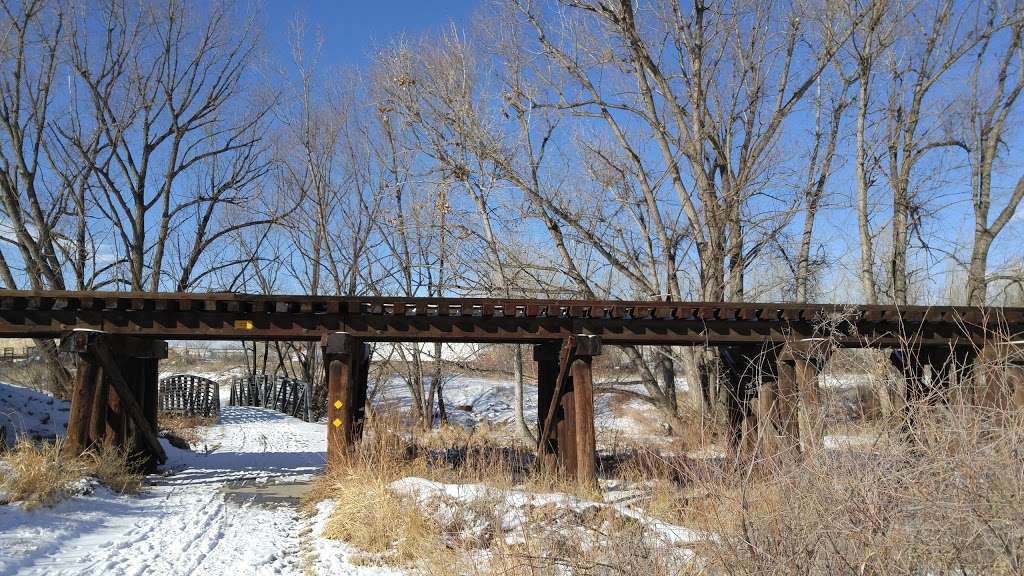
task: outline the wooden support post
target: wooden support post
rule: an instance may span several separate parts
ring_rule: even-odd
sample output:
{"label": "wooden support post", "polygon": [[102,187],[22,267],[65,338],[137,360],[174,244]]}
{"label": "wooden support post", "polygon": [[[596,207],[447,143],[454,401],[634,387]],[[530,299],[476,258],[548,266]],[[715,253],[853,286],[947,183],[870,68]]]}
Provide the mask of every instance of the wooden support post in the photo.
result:
{"label": "wooden support post", "polygon": [[557,397],[558,404],[556,409],[555,430],[557,449],[556,457],[560,472],[567,477],[576,478],[578,469],[577,458],[577,438],[574,382],[571,373],[565,377],[562,388]]}
{"label": "wooden support post", "polygon": [[[159,431],[158,415],[159,369],[159,358],[139,358],[135,360],[139,376],[138,387],[141,397],[142,414],[149,428],[155,431]],[[156,473],[158,465],[156,455],[150,451],[146,451],[146,443],[144,437],[136,431],[137,445],[140,453],[145,454],[142,464],[146,473]]]}
{"label": "wooden support post", "polygon": [[95,444],[103,442],[105,438],[107,415],[107,411],[109,388],[106,382],[102,367],[89,356],[83,356],[82,361],[92,362],[95,366],[95,373],[96,391],[94,397],[91,414],[90,425],[90,442]]}
{"label": "wooden support post", "polygon": [[796,451],[799,447],[799,423],[797,418],[798,402],[798,391],[794,366],[780,358],[777,371],[778,375],[777,382],[776,412],[778,416],[778,425],[782,449]]}
{"label": "wooden support post", "polygon": [[923,368],[917,358],[918,350],[914,348],[892,350],[889,359],[903,380],[904,397],[901,406],[903,414],[900,423],[901,429],[905,432],[910,432],[913,428],[917,410],[917,405],[921,402],[924,395],[922,386]]}
{"label": "wooden support post", "polygon": [[329,468],[343,464],[354,441],[353,430],[353,406],[355,397],[354,368],[353,357],[356,352],[356,341],[349,334],[337,332],[326,335],[321,341],[324,361],[327,368],[328,408],[328,432],[327,463]]}
{"label": "wooden support post", "polygon": [[574,391],[574,406],[577,478],[579,485],[585,488],[594,489],[598,488],[596,461],[597,456],[592,369],[592,358],[601,354],[601,342],[599,337],[578,335],[576,339],[576,348],[571,368]]}
{"label": "wooden support post", "polygon": [[[760,345],[719,346],[720,359],[726,380],[726,403],[729,426],[729,448],[738,455],[753,455],[756,451],[760,435],[758,431],[759,427],[770,426],[771,408],[763,409],[769,420],[761,422],[755,406],[755,398],[759,394],[764,376],[772,375],[771,382],[774,386],[774,371],[772,367],[776,358],[776,350],[773,346],[766,348]],[[769,406],[774,404],[774,392],[765,392],[771,396]]]}
{"label": "wooden support post", "polygon": [[[134,358],[121,359],[122,370],[129,387],[139,404],[142,418],[149,424],[146,395],[148,391],[145,380],[145,363],[142,359]],[[133,453],[147,456],[146,443],[142,433],[138,430],[139,426],[129,419],[127,423],[128,437],[133,447]],[[151,458],[145,457],[141,463],[143,468],[150,469],[155,472],[156,468],[155,463],[150,462]],[[157,430],[156,426],[151,426],[152,430]]]}
{"label": "wooden support post", "polygon": [[[573,335],[561,342],[558,354],[558,372],[554,379],[554,385],[551,402],[542,420],[538,437],[538,453],[542,452],[541,441],[546,438],[555,437],[556,459],[560,473],[568,477],[575,477],[577,469],[575,401],[571,371],[571,360],[576,348],[576,340]],[[544,460],[539,458],[537,464],[543,466]]]}
{"label": "wooden support post", "polygon": [[[544,421],[555,399],[554,397],[557,379],[559,375],[559,354],[561,345],[557,342],[534,345],[533,358],[537,362],[538,399],[537,403],[538,415],[538,434],[543,434]],[[542,469],[552,470],[556,463],[556,456],[558,449],[556,428],[545,438],[539,438],[538,455]]]}
{"label": "wooden support post", "polygon": [[[923,407],[948,402],[953,384],[959,386],[973,370],[975,356],[973,347],[967,344],[959,345],[955,342],[945,346],[929,346],[925,347],[913,345],[892,352],[889,358],[906,382],[906,399],[902,426],[907,433],[913,428],[919,412]],[[958,396],[961,391],[957,390],[953,396]]]}
{"label": "wooden support post", "polygon": [[[149,451],[149,455],[159,463],[166,462],[166,456],[158,440],[156,427],[149,422],[142,407],[135,399],[130,386],[125,380],[118,364],[111,353],[108,342],[94,342],[89,347],[90,351],[99,361],[102,365],[107,379],[111,386],[110,393],[116,393],[120,404],[125,413],[124,418],[133,422],[136,432],[141,434]],[[161,344],[162,348],[156,346],[149,356],[159,358],[166,357],[167,352],[166,343],[161,341],[150,341],[149,344]],[[136,351],[136,357],[144,357],[142,351]],[[127,352],[123,346],[118,346],[118,351]],[[123,447],[123,443],[117,445]]]}
{"label": "wooden support post", "polygon": [[96,368],[95,364],[85,359],[79,359],[74,380],[68,423],[66,440],[64,450],[73,455],[81,454],[91,443],[90,418],[92,414],[94,398],[96,394]]}
{"label": "wooden support post", "polygon": [[779,357],[778,365],[779,375],[779,411],[788,446],[805,452],[820,447],[824,436],[824,419],[821,407],[818,377],[820,370],[827,361],[831,353],[831,343],[826,339],[814,338],[787,343]]}
{"label": "wooden support post", "polygon": [[757,427],[757,434],[756,443],[757,449],[767,454],[774,454],[779,450],[780,421],[778,410],[778,375],[773,371],[772,375],[763,379],[759,386],[756,405]]}
{"label": "wooden support post", "polygon": [[354,395],[352,406],[353,432],[353,440],[361,440],[365,424],[368,396],[368,379],[371,360],[371,349],[368,343],[359,343],[356,348],[357,354],[355,359],[359,361],[355,372]]}
{"label": "wooden support post", "polygon": [[[157,464],[165,461],[166,457],[157,437],[156,406],[158,360],[167,356],[166,342],[125,336],[116,336],[94,331],[75,331],[63,339],[62,346],[65,350],[78,354],[80,365],[86,367],[79,372],[82,378],[91,378],[93,391],[87,402],[84,394],[74,394],[72,412],[80,416],[71,435],[76,436],[73,446],[80,451],[87,446],[83,441],[87,432],[88,443],[105,442],[118,448],[130,450],[146,471],[155,471]],[[86,413],[89,421],[83,423]]]}
{"label": "wooden support post", "polygon": [[125,446],[127,434],[124,409],[123,409],[118,389],[110,386],[107,393],[108,402],[106,412],[107,416],[106,429],[104,433],[104,440],[108,445],[120,447]]}
{"label": "wooden support post", "polygon": [[718,348],[720,362],[723,368],[725,381],[725,401],[728,430],[727,443],[730,451],[737,453],[741,444],[745,414],[744,400],[746,395],[745,391],[749,375],[745,374],[747,367],[744,353],[738,347],[722,346]]}
{"label": "wooden support post", "polygon": [[993,409],[1000,411],[1024,410],[1024,341],[988,343],[980,354],[975,386],[971,400],[975,406]]}

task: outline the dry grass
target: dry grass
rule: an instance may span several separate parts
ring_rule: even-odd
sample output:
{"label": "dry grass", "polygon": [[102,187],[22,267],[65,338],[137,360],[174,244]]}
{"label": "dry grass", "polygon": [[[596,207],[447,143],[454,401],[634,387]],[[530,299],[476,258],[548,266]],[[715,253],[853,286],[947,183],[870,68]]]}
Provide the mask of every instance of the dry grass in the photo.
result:
{"label": "dry grass", "polygon": [[615,455],[601,462],[604,478],[619,487],[637,490],[636,506],[654,518],[714,536],[687,545],[696,559],[686,562],[671,548],[650,538],[645,525],[599,507],[578,512],[555,506],[529,509],[530,521],[518,538],[499,537],[498,528],[478,529],[466,538],[465,525],[500,526],[500,504],[486,502],[414,502],[389,490],[392,481],[412,475],[450,483],[474,483],[539,492],[575,492],[576,486],[563,478],[538,474],[520,449],[485,428],[476,431],[448,428],[411,439],[393,433],[395,422],[378,420],[343,468],[325,476],[311,499],[333,498],[338,507],[327,528],[327,536],[346,540],[364,552],[363,561],[412,567],[425,574],[751,574],[1024,574],[1024,413],[953,404],[941,401],[915,408],[914,434],[901,433],[901,423],[877,418],[864,411],[832,412],[829,432],[865,439],[865,443],[797,454],[763,456],[753,459],[687,457],[690,446],[616,446]]}
{"label": "dry grass", "polygon": [[806,574],[849,573],[881,575],[919,573],[946,574],[1020,574],[1024,565],[1024,476],[1022,465],[1020,421],[994,428],[985,423],[993,421],[983,410],[966,410],[938,410],[919,420],[915,437],[877,445],[873,452],[820,451],[801,458],[756,462],[746,467],[724,467],[690,476],[680,498],[684,506],[655,510],[685,524],[716,533],[719,537],[706,541],[698,551],[712,573],[751,574]]}
{"label": "dry grass", "polygon": [[61,399],[66,391],[57,389],[53,386],[51,375],[44,363],[38,360],[26,360],[14,362],[0,362],[0,381],[12,383],[27,388],[50,393]]}
{"label": "dry grass", "polygon": [[364,440],[354,452],[348,455],[346,464],[320,478],[306,499],[309,505],[328,498],[334,502],[336,507],[324,530],[323,537],[348,541],[362,552],[353,559],[366,564],[411,565],[429,554],[439,552],[436,528],[416,506],[391,492],[387,487],[391,482],[405,476],[423,474],[428,470],[427,459],[419,455],[416,446],[401,436],[390,432],[393,428],[379,425],[368,427]]}
{"label": "dry grass", "polygon": [[85,463],[88,474],[94,476],[103,484],[115,492],[123,494],[137,494],[142,490],[143,476],[136,471],[138,469],[128,450],[105,444],[101,444],[84,453],[80,458]]}
{"label": "dry grass", "polygon": [[160,413],[158,425],[160,429],[165,430],[171,434],[185,441],[191,446],[199,445],[204,440],[205,428],[214,425],[217,421],[217,417],[207,417],[168,413]]}
{"label": "dry grass", "polygon": [[78,457],[71,457],[63,453],[62,442],[44,443],[21,441],[14,448],[3,455],[4,467],[0,468],[0,490],[6,493],[8,500],[22,503],[26,509],[55,504],[68,495],[84,478],[92,476],[115,492],[135,494],[141,490],[143,477],[136,472],[127,452],[116,448],[101,446],[90,450]]}
{"label": "dry grass", "polygon": [[310,504],[330,498],[336,507],[325,528],[323,536],[347,541],[361,551],[356,560],[366,564],[382,564],[416,569],[420,573],[440,576],[455,574],[563,574],[567,568],[576,573],[627,573],[635,565],[656,576],[678,573],[678,560],[666,556],[658,543],[644,537],[644,530],[638,523],[597,505],[574,511],[552,504],[529,505],[523,510],[530,516],[529,530],[510,535],[503,532],[504,496],[486,495],[464,501],[440,495],[423,502],[390,490],[391,483],[405,477],[419,477],[445,483],[480,484],[501,489],[517,488],[534,492],[576,493],[577,485],[556,475],[537,473],[522,448],[498,445],[499,438],[485,430],[472,431],[450,428],[410,439],[393,433],[392,421],[377,419],[343,465],[321,477],[306,501]]}
{"label": "dry grass", "polygon": [[0,489],[6,492],[8,500],[22,502],[26,509],[54,504],[64,497],[73,485],[85,476],[87,469],[83,461],[76,458],[67,458],[62,453],[62,442],[37,444],[22,440],[12,449],[4,454],[5,468],[0,468]]}

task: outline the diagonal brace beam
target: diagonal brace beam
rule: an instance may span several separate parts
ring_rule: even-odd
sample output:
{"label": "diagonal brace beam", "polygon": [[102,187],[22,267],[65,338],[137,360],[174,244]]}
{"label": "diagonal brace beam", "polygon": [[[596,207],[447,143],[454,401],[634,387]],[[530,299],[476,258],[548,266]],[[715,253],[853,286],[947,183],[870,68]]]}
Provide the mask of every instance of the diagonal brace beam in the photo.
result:
{"label": "diagonal brace beam", "polygon": [[125,406],[129,415],[132,419],[138,432],[142,434],[143,439],[155,456],[158,463],[166,463],[166,454],[159,442],[156,432],[146,419],[142,408],[136,399],[125,379],[118,365],[107,348],[94,342],[89,342],[88,350],[100,363],[108,380],[114,387],[121,401]]}

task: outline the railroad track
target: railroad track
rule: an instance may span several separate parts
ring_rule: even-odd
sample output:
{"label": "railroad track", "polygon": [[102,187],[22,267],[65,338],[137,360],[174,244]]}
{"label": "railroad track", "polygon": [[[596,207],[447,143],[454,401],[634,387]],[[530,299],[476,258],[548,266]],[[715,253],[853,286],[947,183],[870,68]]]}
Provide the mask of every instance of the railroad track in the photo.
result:
{"label": "railroad track", "polygon": [[997,332],[1012,339],[1024,334],[1024,308],[999,308],[828,304],[687,302],[534,299],[358,297],[280,295],[43,291],[1,290],[0,295],[0,337],[58,337],[74,329],[91,329],[111,333],[170,339],[267,340],[318,340],[328,332],[345,332],[366,341],[534,342],[564,339],[573,334],[598,335],[608,344],[738,344],[756,342],[780,342],[812,338],[829,338],[842,347],[893,346],[912,341],[922,345],[985,340]]}

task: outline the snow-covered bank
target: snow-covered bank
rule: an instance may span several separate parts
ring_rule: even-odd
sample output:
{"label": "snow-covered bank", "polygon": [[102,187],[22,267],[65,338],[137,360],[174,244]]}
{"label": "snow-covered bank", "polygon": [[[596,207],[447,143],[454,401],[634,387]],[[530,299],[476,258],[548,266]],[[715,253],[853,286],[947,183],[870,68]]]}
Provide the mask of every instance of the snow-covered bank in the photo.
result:
{"label": "snow-covered bank", "polygon": [[225,407],[220,424],[210,428],[204,445],[195,452],[183,451],[166,444],[169,475],[150,477],[152,483],[140,497],[120,496],[99,487],[89,495],[75,496],[51,508],[26,512],[16,506],[0,506],[0,574],[301,574],[300,534],[306,522],[294,506],[267,507],[254,504],[236,505],[226,502],[220,490],[226,483],[242,481],[264,482],[308,479],[321,470],[325,459],[326,429],[322,424],[304,422],[267,409],[246,407]]}
{"label": "snow-covered bank", "polygon": [[0,427],[4,427],[7,444],[12,446],[16,441],[17,437],[21,436],[32,439],[51,439],[65,434],[70,404],[66,401],[58,400],[45,393],[16,385],[0,383]]}
{"label": "snow-covered bank", "polygon": [[[596,502],[563,493],[538,493],[515,489],[500,489],[478,484],[448,484],[415,477],[407,477],[392,483],[390,487],[395,493],[411,497],[423,507],[441,516],[443,525],[452,525],[468,531],[489,529],[484,518],[452,520],[454,516],[473,510],[475,503],[486,502],[488,511],[493,510],[498,522],[497,531],[504,535],[507,543],[519,542],[529,526],[539,523],[537,510],[542,508],[555,509],[580,515],[606,508],[623,517],[632,519],[645,527],[648,537],[670,546],[682,546],[695,543],[708,537],[694,531],[657,520],[638,509],[621,502]],[[580,538],[585,538],[588,533],[570,521],[559,526],[557,520],[549,520],[555,529],[566,531],[580,530]],[[554,518],[574,518],[550,514]]]}

